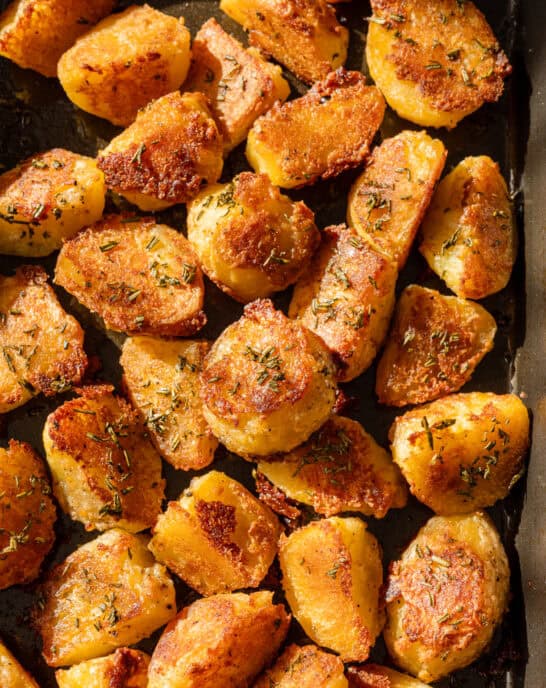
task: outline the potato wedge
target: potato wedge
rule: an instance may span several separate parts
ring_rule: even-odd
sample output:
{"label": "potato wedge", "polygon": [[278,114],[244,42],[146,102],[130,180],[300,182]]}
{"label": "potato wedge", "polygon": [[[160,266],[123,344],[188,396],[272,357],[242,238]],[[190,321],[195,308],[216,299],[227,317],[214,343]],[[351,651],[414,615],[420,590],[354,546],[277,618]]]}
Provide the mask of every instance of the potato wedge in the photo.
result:
{"label": "potato wedge", "polygon": [[60,688],[147,688],[147,673],[150,657],[144,652],[128,648],[119,648],[113,653],[105,657],[89,660],[76,665],[68,669],[55,671],[55,677]]}
{"label": "potato wedge", "polygon": [[264,672],[252,688],[347,688],[348,684],[344,674],[344,666],[340,659],[334,655],[323,651],[314,645],[308,645],[301,647],[293,644],[288,646],[272,667]]}
{"label": "potato wedge", "polygon": [[39,688],[38,684],[34,680],[23,668],[6,647],[0,639],[0,685],[4,688]]}
{"label": "potato wedge", "polygon": [[349,682],[349,688],[427,688],[426,684],[414,678],[386,667],[373,664],[367,664],[360,666],[352,666],[347,669],[347,675]]}

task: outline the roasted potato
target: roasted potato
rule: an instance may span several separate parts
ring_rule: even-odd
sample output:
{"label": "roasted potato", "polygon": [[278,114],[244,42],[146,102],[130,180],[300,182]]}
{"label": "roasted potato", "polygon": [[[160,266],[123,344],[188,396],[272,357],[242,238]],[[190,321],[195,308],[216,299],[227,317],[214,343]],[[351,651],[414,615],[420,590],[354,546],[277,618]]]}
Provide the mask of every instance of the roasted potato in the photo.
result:
{"label": "roasted potato", "polygon": [[447,152],[441,140],[429,137],[425,132],[403,131],[397,135],[384,141],[372,151],[365,170],[352,186],[349,197],[347,213],[347,224],[356,229],[360,236],[372,242],[374,246],[388,255],[397,263],[399,271],[405,265],[414,239],[444,167]]}
{"label": "roasted potato", "polygon": [[0,358],[0,413],[5,413],[22,405],[41,392],[48,396],[69,390],[73,384],[81,383],[87,364],[87,357],[83,348],[84,333],[78,322],[63,310],[53,290],[47,282],[47,274],[40,266],[24,266],[17,269],[14,276],[0,275],[0,346],[3,354]]}
{"label": "roasted potato", "polygon": [[337,20],[334,10],[323,0],[221,0],[219,7],[248,31],[250,43],[283,64],[301,80],[310,84],[323,78],[330,72],[342,66],[346,61],[349,36],[347,29],[341,26]]}
{"label": "roasted potato", "polygon": [[503,93],[503,79],[511,73],[511,67],[483,14],[468,0],[371,0],[372,11],[366,45],[366,57],[370,74],[392,108],[402,117],[422,126],[454,128],[459,121],[479,108],[486,102],[497,101]]}
{"label": "roasted potato", "polygon": [[395,301],[395,287],[398,274],[396,264],[369,243],[359,238],[355,230],[342,225],[325,228],[322,234],[322,243],[305,273],[295,287],[289,309],[289,317],[295,318],[322,338],[332,353],[338,366],[338,376],[341,381],[347,381],[357,377],[369,367],[386,335]]}
{"label": "roasted potato", "polygon": [[367,664],[360,666],[352,666],[347,669],[347,675],[349,682],[349,688],[427,688],[426,684],[414,678],[386,667],[372,664]]}
{"label": "roasted potato", "polygon": [[202,328],[207,319],[202,309],[204,301],[204,286],[202,273],[191,245],[183,235],[165,225],[157,224],[153,218],[137,218],[109,215],[64,244],[58,256],[55,273],[55,281],[78,299],[86,307],[100,315],[109,329],[130,334],[146,334],[162,336],[189,336]]}
{"label": "roasted potato", "polygon": [[40,688],[34,680],[23,668],[0,640],[0,685],[4,688]]}
{"label": "roasted potato", "polygon": [[67,666],[105,655],[120,647],[137,643],[174,617],[176,613],[174,586],[164,566],[156,563],[146,547],[146,538],[128,533],[120,529],[112,529],[80,547],[69,555],[66,560],[49,571],[39,589],[38,603],[34,613],[34,625],[43,640],[43,655],[48,665],[54,667]]}
{"label": "roasted potato", "polygon": [[398,561],[391,564],[386,596],[388,617],[384,637],[389,652],[397,665],[428,684],[474,661],[487,646],[507,607],[510,575],[507,558],[498,534],[488,516],[481,511],[466,515],[431,518],[423,527]]}
{"label": "roasted potato", "polygon": [[244,303],[271,295],[286,288],[299,278],[320,240],[320,235],[315,225],[313,212],[302,202],[294,202],[272,185],[267,176],[243,172],[227,184],[207,186],[188,206],[188,236],[208,277],[229,295]]}
{"label": "roasted potato", "polygon": [[242,455],[255,455],[262,456],[281,451],[288,451],[304,441],[327,420],[335,403],[336,389],[334,365],[325,345],[317,336],[302,325],[287,318],[282,312],[275,310],[270,300],[260,300],[246,306],[243,316],[225,330],[215,342],[205,361],[201,390],[204,414],[213,432],[229,450]]}
{"label": "roasted potato", "polygon": [[147,688],[147,673],[150,657],[144,652],[128,648],[119,648],[112,654],[105,657],[89,660],[76,665],[68,669],[55,671],[55,675],[59,688]]}
{"label": "roasted potato", "polygon": [[377,87],[366,85],[364,76],[360,72],[340,70],[331,73],[322,81],[315,84],[304,96],[284,104],[276,104],[264,115],[256,120],[248,136],[246,151],[247,159],[256,172],[267,174],[274,185],[289,188],[312,184],[319,179],[328,179],[360,164],[368,155],[372,141],[383,119],[386,103]]}
{"label": "roasted potato", "polygon": [[312,522],[288,536],[281,536],[279,547],[279,558],[283,576],[283,588],[292,612],[307,634],[317,644],[337,652],[343,661],[365,661],[384,623],[384,613],[380,606],[380,595],[382,584],[382,569],[380,547],[374,536],[368,532],[364,521],[354,517],[346,518],[333,517]]}
{"label": "roasted potato", "polygon": [[249,685],[261,670],[273,660],[286,635],[290,621],[290,617],[282,604],[273,605],[271,592],[261,591],[248,595],[240,593],[218,595],[198,600],[181,610],[176,618],[168,625],[155,648],[150,666],[148,688],[241,688]]}
{"label": "roasted potato", "polygon": [[340,659],[334,655],[323,651],[313,645],[308,645],[301,647],[293,644],[288,646],[272,667],[264,672],[252,688],[347,688],[348,684],[344,674],[344,666]]}
{"label": "roasted potato", "polygon": [[134,122],[110,142],[108,146],[100,152],[97,161],[98,166],[104,173],[107,186],[144,211],[157,211],[179,203],[186,202],[195,196],[205,184],[217,182],[223,169],[223,147],[221,135],[210,111],[208,98],[200,93],[180,93],[176,91],[151,102],[139,112]]}
{"label": "roasted potato", "polygon": [[508,283],[517,252],[517,236],[512,206],[505,181],[500,172],[498,165],[486,156],[464,158],[440,183],[422,225],[422,242],[419,249],[432,270],[438,274],[452,291],[459,296],[474,299],[480,299],[499,291]]}

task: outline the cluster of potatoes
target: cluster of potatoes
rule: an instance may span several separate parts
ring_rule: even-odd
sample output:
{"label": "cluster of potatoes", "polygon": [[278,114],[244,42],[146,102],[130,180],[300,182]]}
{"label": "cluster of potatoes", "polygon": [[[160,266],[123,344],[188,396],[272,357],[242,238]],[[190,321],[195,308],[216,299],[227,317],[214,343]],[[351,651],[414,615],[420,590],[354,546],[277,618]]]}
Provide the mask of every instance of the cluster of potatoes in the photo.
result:
{"label": "cluster of potatoes", "polygon": [[[529,441],[529,414],[518,396],[459,391],[494,344],[496,320],[476,301],[502,290],[509,280],[517,249],[513,208],[499,166],[486,156],[465,158],[441,180],[447,153],[442,142],[423,131],[405,130],[373,146],[388,106],[421,127],[452,127],[483,104],[499,99],[511,67],[482,13],[468,0],[373,0],[365,54],[374,86],[360,72],[344,70],[349,37],[327,0],[221,0],[220,8],[249,32],[248,49],[211,18],[192,39],[183,21],[143,4],[112,14],[114,1],[16,0],[0,16],[0,55],[49,77],[56,76],[73,104],[124,129],[93,159],[58,148],[38,154],[0,176],[0,253],[37,259],[58,251],[54,281],[112,330],[126,335],[121,352],[122,390],[92,381],[80,323],[62,308],[43,268],[29,265],[0,278],[0,414],[18,408],[36,395],[78,391],[48,416],[42,433],[46,462],[28,443],[12,440],[0,455],[0,589],[37,580],[55,540],[56,507],[97,535],[40,576],[33,623],[60,688],[272,688],[418,688],[472,662],[486,649],[508,606],[510,571],[501,540],[484,508],[505,497],[523,472]],[[357,422],[341,415],[341,384],[359,377],[378,356],[376,390],[380,405],[411,408],[394,420],[388,452]],[[407,504],[408,490],[435,513],[384,575],[381,546],[362,517],[378,519]],[[281,191],[313,184],[360,166],[361,172],[349,192],[346,223],[318,230],[312,209]],[[205,277],[245,308],[214,342],[193,338],[206,325]],[[454,295],[412,284],[397,295],[397,281],[420,229],[420,253]],[[210,465],[219,444],[254,465],[255,493]],[[0,642],[0,683],[7,688],[38,686]],[[201,471],[176,500],[166,504],[162,459],[181,471]],[[244,140],[250,170],[220,183],[226,156]],[[187,235],[159,222],[153,213],[184,202],[187,209]],[[381,632],[394,665],[411,675],[366,662]],[[280,67],[266,59],[272,56],[311,88],[295,100]],[[104,214],[107,191],[136,206],[134,213]],[[174,575],[202,596],[177,610]],[[293,615],[312,643],[284,645]],[[151,655],[130,648],[166,625]],[[280,565],[285,603],[273,596],[270,568]],[[269,298],[294,285],[286,315]]]}

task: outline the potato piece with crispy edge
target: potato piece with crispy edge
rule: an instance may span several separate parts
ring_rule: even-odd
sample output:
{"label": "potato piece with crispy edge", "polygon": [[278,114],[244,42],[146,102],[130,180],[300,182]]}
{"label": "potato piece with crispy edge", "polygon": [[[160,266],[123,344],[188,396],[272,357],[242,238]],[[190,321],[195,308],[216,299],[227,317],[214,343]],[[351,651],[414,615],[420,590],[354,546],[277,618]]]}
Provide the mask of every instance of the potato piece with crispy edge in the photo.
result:
{"label": "potato piece with crispy edge", "polygon": [[302,277],[295,287],[289,309],[289,317],[295,318],[322,338],[331,351],[338,366],[338,376],[341,381],[348,381],[358,376],[368,368],[385,338],[395,302],[395,287],[398,274],[396,264],[369,243],[360,239],[356,231],[343,225],[327,227],[322,233],[322,243]]}
{"label": "potato piece with crispy edge", "polygon": [[335,402],[336,390],[334,365],[328,351],[320,338],[299,323],[290,320],[268,300],[259,300],[245,307],[244,314],[240,319],[226,328],[213,345],[205,361],[201,389],[204,415],[213,432],[228,449],[247,458],[251,455],[263,456],[280,451],[288,451],[303,442],[328,419]]}
{"label": "potato piece with crispy edge", "polygon": [[511,73],[512,69],[483,14],[468,0],[439,0],[433,3],[428,0],[371,0],[373,15],[370,22],[366,45],[366,57],[370,74],[392,108],[402,117],[422,126],[453,128],[462,119],[481,107],[484,103],[497,101],[503,93],[503,79]]}
{"label": "potato piece with crispy edge", "polygon": [[320,241],[320,235],[315,225],[313,212],[302,202],[294,202],[272,185],[267,176],[243,172],[227,184],[207,186],[189,205],[187,222],[188,236],[208,277],[233,298],[244,303],[268,296],[287,287],[298,279]]}
{"label": "potato piece with crispy edge", "polygon": [[148,688],[238,688],[251,685],[252,681],[263,668],[273,660],[286,635],[290,621],[290,617],[282,604],[273,605],[271,592],[259,591],[249,595],[241,593],[223,594],[201,599],[182,609],[174,620],[168,625],[155,648],[150,666]]}
{"label": "potato piece with crispy edge", "polygon": [[147,671],[150,658],[145,652],[124,647],[105,657],[89,660],[76,665],[68,669],[55,671],[55,675],[59,688],[147,688]]}
{"label": "potato piece with crispy edge", "polygon": [[396,136],[385,140],[372,151],[365,170],[351,187],[347,211],[347,223],[356,229],[362,237],[372,242],[374,246],[388,255],[397,263],[399,271],[405,265],[414,239],[442,172],[448,152],[441,141],[430,137],[424,132],[404,131]]}
{"label": "potato piece with crispy edge", "polygon": [[69,390],[73,384],[81,383],[87,364],[87,357],[83,348],[84,333],[78,322],[63,310],[53,290],[47,282],[47,274],[40,266],[22,266],[11,276],[0,275],[0,347],[3,354],[0,358],[0,413],[5,413],[22,405],[41,392],[48,396]]}
{"label": "potato piece with crispy edge", "polygon": [[313,645],[299,646],[290,644],[271,668],[265,671],[252,688],[347,688],[348,684],[344,674],[344,666],[340,659],[334,655],[326,652]]}
{"label": "potato piece with crispy edge", "polygon": [[287,536],[281,536],[279,547],[279,558],[283,576],[283,588],[292,612],[307,634],[315,642],[338,653],[343,661],[365,661],[383,625],[384,615],[380,602],[382,582],[382,569],[380,547],[375,537],[367,531],[365,522],[356,517],[345,518],[332,517],[311,523]]}
{"label": "potato piece with crispy edge", "polygon": [[28,674],[0,640],[0,685],[4,688],[40,688],[35,680]]}
{"label": "potato piece with crispy edge", "polygon": [[427,688],[426,684],[414,678],[386,667],[373,664],[360,665],[347,668],[347,675],[349,682],[349,688]]}
{"label": "potato piece with crispy edge", "polygon": [[129,334],[146,334],[162,336],[189,336],[201,329],[207,320],[202,308],[204,301],[204,286],[202,273],[191,245],[182,234],[165,225],[157,224],[153,218],[137,218],[109,215],[64,244],[58,256],[55,273],[55,282],[77,298],[82,304],[102,317],[107,328]]}
{"label": "potato piece with crispy edge", "polygon": [[286,188],[297,187],[312,184],[319,179],[328,179],[360,164],[368,155],[372,141],[383,119],[385,108],[383,96],[375,86],[367,86],[363,75],[359,72],[340,70],[329,74],[323,81],[316,83],[304,96],[283,104],[276,104],[264,115],[256,120],[248,135],[246,153],[248,161],[256,172],[266,173],[275,185]]}
{"label": "potato piece with crispy edge", "polygon": [[455,294],[462,297],[480,299],[499,291],[507,285],[517,253],[517,237],[513,210],[506,183],[500,172],[498,165],[487,156],[465,157],[440,183],[422,225],[422,242],[419,249],[429,265]]}
{"label": "potato piece with crispy edge", "polygon": [[424,525],[398,561],[391,563],[386,595],[388,616],[384,637],[389,652],[397,665],[423,681],[429,683],[471,663],[481,654],[488,644],[507,607],[510,575],[507,557],[495,527],[487,515],[479,511],[471,514],[447,517],[433,517]]}
{"label": "potato piece with crispy edge", "polygon": [[222,151],[223,147],[221,135],[210,111],[208,98],[200,93],[180,93],[176,91],[151,102],[139,112],[134,122],[110,142],[108,146],[98,154],[97,165],[104,173],[107,186],[144,211],[157,211],[179,203],[186,202],[195,196],[205,184],[217,182],[221,174],[223,165]]}

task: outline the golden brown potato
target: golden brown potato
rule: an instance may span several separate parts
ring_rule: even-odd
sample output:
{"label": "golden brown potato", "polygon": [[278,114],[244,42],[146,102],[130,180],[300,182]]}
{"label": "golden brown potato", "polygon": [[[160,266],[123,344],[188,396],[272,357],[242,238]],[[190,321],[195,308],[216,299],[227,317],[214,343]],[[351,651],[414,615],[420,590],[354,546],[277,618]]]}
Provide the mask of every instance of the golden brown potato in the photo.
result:
{"label": "golden brown potato", "polygon": [[34,680],[23,668],[0,640],[0,685],[4,688],[40,688]]}
{"label": "golden brown potato", "polygon": [[486,156],[464,158],[440,183],[422,225],[422,242],[419,248],[431,269],[439,275],[453,292],[459,296],[474,299],[480,299],[503,289],[509,281],[517,250],[517,236],[512,206],[505,181],[500,172],[498,165]]}
{"label": "golden brown potato", "polygon": [[382,584],[382,569],[380,547],[374,536],[367,531],[365,523],[358,518],[331,517],[311,523],[287,536],[281,536],[279,547],[279,558],[283,576],[283,588],[292,612],[307,634],[315,642],[338,653],[343,661],[365,661],[383,625],[384,613],[380,606],[380,595]]}
{"label": "golden brown potato", "polygon": [[316,335],[300,324],[290,320],[281,311],[276,311],[270,300],[260,300],[246,306],[242,318],[228,327],[216,341],[205,361],[201,390],[204,414],[213,432],[229,450],[242,455],[255,455],[262,456],[281,451],[288,451],[304,441],[327,420],[335,403],[336,391],[334,364],[324,344]]}
{"label": "golden brown potato", "polygon": [[301,647],[293,644],[288,646],[272,667],[264,672],[252,688],[347,688],[348,684],[344,674],[344,667],[339,657],[325,652],[313,645],[308,645]]}
{"label": "golden brown potato", "polygon": [[322,234],[322,243],[305,273],[295,287],[289,310],[289,317],[295,318],[322,338],[332,353],[338,365],[339,380],[347,381],[357,377],[369,367],[386,335],[395,301],[395,287],[398,274],[396,264],[369,243],[360,239],[356,231],[343,225],[327,227]]}
{"label": "golden brown potato", "polygon": [[147,673],[150,657],[144,652],[128,648],[120,648],[108,656],[86,661],[64,670],[56,670],[55,675],[59,688],[147,688]]}
{"label": "golden brown potato", "polygon": [[320,235],[315,225],[313,212],[302,202],[294,202],[272,185],[267,176],[243,172],[237,176],[228,184],[207,186],[188,208],[188,238],[192,244],[208,277],[233,298],[245,303],[285,289],[299,278],[320,240]]}
{"label": "golden brown potato", "polygon": [[389,256],[401,269],[406,262],[414,239],[442,172],[448,152],[441,141],[430,137],[424,132],[404,131],[396,136],[385,140],[372,151],[365,170],[356,181],[350,191],[347,214],[347,224],[355,228],[360,235]]}
{"label": "golden brown potato", "polygon": [[507,558],[498,534],[488,516],[481,511],[467,515],[447,517],[433,517],[423,527],[398,561],[391,564],[386,593],[388,618],[384,633],[386,645],[396,664],[425,682],[432,682],[474,661],[487,646],[507,607],[509,587],[509,570]]}
{"label": "golden brown potato", "polygon": [[273,660],[286,635],[291,618],[281,604],[273,605],[271,592],[261,591],[248,595],[241,593],[217,595],[199,600],[181,610],[176,618],[167,627],[154,650],[150,666],[148,688],[241,688],[249,685],[259,672]]}
{"label": "golden brown potato", "polygon": [[478,364],[492,348],[496,330],[495,320],[486,310],[476,303],[452,296],[445,296],[434,290],[411,284],[400,295],[386,345],[377,368],[376,392],[381,403],[393,406],[424,403],[458,390],[469,380]]}
{"label": "golden brown potato", "polygon": [[249,133],[246,150],[247,159],[255,171],[267,174],[274,185],[289,188],[312,184],[319,179],[328,179],[360,164],[367,156],[373,139],[383,119],[386,103],[377,87],[366,85],[364,76],[360,72],[340,70],[331,73],[322,81],[317,83],[302,97],[284,104],[275,104],[269,112],[257,119]]}
{"label": "golden brown potato", "polygon": [[503,79],[511,73],[511,67],[483,14],[468,0],[371,0],[373,15],[370,22],[366,45],[366,57],[370,74],[392,108],[402,117],[423,126],[454,128],[459,121],[479,108],[486,102],[495,102],[503,93]]}
{"label": "golden brown potato", "polygon": [[304,82],[311,83],[322,79],[331,71],[345,64],[349,39],[348,31],[338,23],[334,10],[323,0],[221,0],[219,7],[248,31],[250,43],[283,64]]}
{"label": "golden brown potato", "polygon": [[447,515],[470,512],[476,509],[493,505],[498,500],[504,498],[523,472],[525,455],[529,445],[529,416],[526,408],[517,396],[475,392],[449,396],[417,409],[412,410],[397,418],[391,428],[390,435],[393,457],[405,476],[414,495],[438,514]]}
{"label": "golden brown potato", "polygon": [[148,337],[128,337],[123,346],[120,362],[123,368],[123,382],[132,403],[144,419],[152,442],[163,457],[175,468],[183,470],[197,470],[211,464],[218,443],[204,419],[199,391],[200,383],[199,376],[205,356],[211,346],[205,341],[170,341]]}
{"label": "golden brown potato", "polygon": [[164,566],[156,563],[146,547],[146,538],[128,533],[120,529],[112,529],[78,548],[61,563],[48,572],[44,582],[40,587],[37,607],[34,613],[34,624],[43,641],[43,655],[48,665],[55,667],[71,665],[108,654],[117,648],[137,643],[174,617],[176,613],[174,586]]}
{"label": "golden brown potato", "polygon": [[144,211],[157,211],[179,203],[186,202],[195,196],[205,184],[216,182],[220,177],[223,165],[222,150],[222,137],[210,112],[208,99],[201,93],[180,93],[176,91],[151,102],[139,112],[134,122],[110,142],[108,146],[100,152],[97,161],[98,166],[104,173],[107,186]]}
{"label": "golden brown potato", "polygon": [[349,688],[427,688],[426,684],[414,678],[386,667],[372,664],[348,667],[347,674],[349,682]]}
{"label": "golden brown potato", "polygon": [[87,357],[83,348],[84,333],[78,322],[63,310],[53,290],[47,282],[47,274],[40,266],[24,266],[17,269],[14,276],[0,275],[0,346],[3,354],[0,358],[0,413],[5,413],[22,405],[41,392],[48,396],[69,390],[73,384],[81,383],[87,364]]}
{"label": "golden brown potato", "polygon": [[192,247],[182,234],[165,225],[156,224],[153,218],[139,218],[109,215],[64,244],[58,256],[54,280],[78,299],[82,304],[102,317],[107,328],[131,334],[148,334],[162,336],[189,336],[201,329],[207,320],[203,311],[204,295],[203,276]]}

